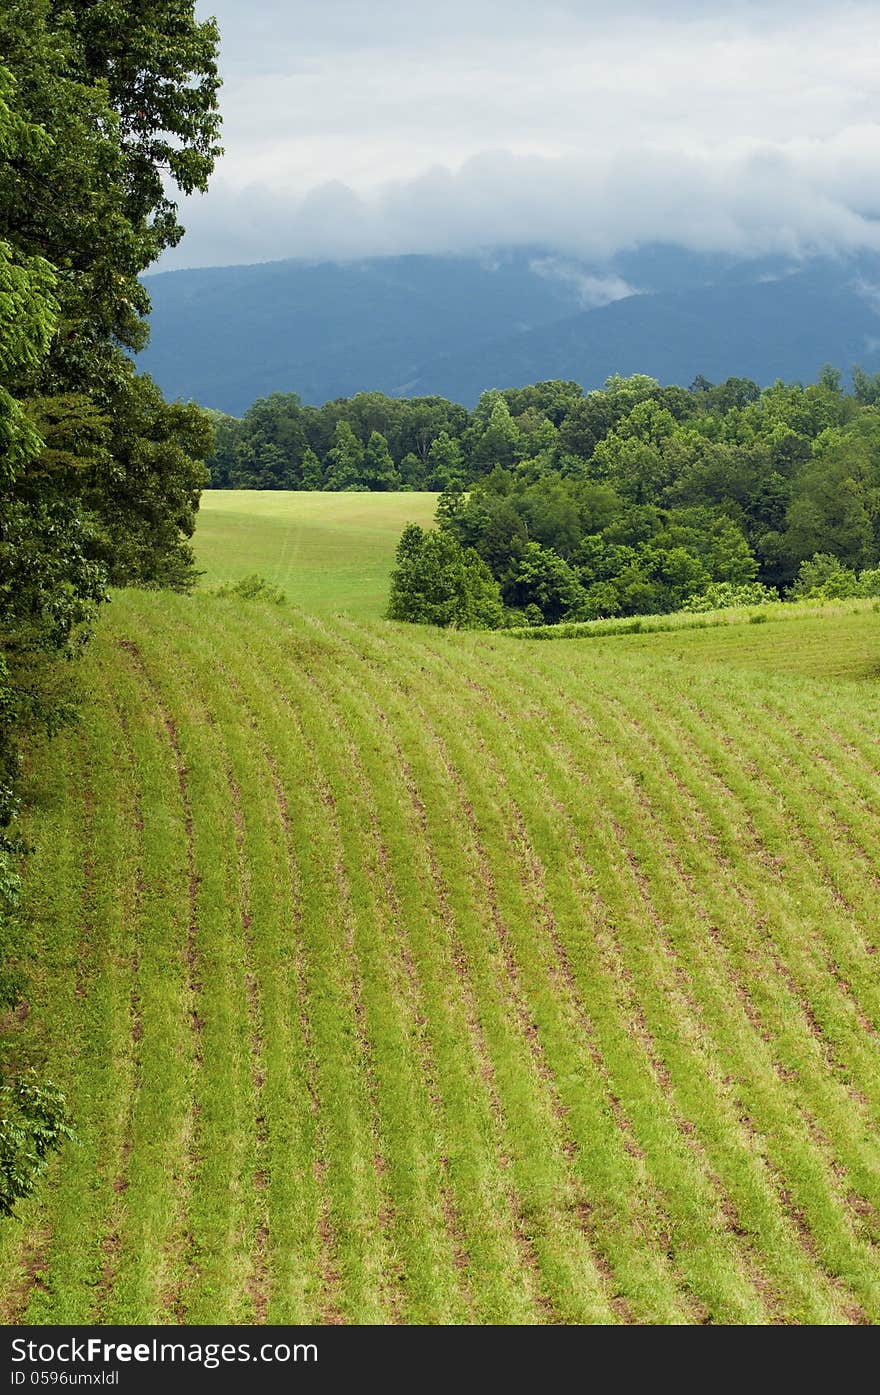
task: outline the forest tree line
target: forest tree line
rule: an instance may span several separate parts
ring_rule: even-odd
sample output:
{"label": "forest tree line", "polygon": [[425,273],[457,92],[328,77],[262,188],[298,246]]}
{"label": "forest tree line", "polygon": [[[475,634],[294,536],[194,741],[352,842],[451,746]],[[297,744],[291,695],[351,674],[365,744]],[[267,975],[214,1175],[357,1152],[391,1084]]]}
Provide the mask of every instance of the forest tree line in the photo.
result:
{"label": "forest tree line", "polygon": [[[204,190],[219,149],[217,27],[196,21],[192,0],[144,0],[135,7],[109,0],[7,0],[0,9],[0,843],[0,1016],[27,991],[18,967],[29,955],[27,933],[17,909],[18,867],[24,849],[14,827],[20,796],[22,742],[75,716],[76,688],[69,661],[79,653],[111,585],[188,588],[196,578],[190,537],[213,438],[210,419],[195,406],[166,402],[152,380],[137,373],[130,355],[146,342],[149,300],[138,276],[183,235],[171,193]],[[0,1216],[28,1191],[67,1127],[63,1102],[54,1086],[28,1070],[8,1039],[0,1041]]]}
{"label": "forest tree line", "polygon": [[438,491],[442,538],[408,532],[391,599],[391,618],[466,625],[540,624],[764,601],[784,595],[875,594],[880,548],[880,379],[855,367],[849,392],[839,372],[828,366],[813,385],[777,383],[763,389],[749,379],[732,378],[716,385],[699,376],[689,387],[664,386],[644,375],[610,378],[602,390],[586,392],[575,382],[555,381],[484,393],[473,413],[441,398],[395,399],[371,392],[309,408],[291,393],[262,398],[239,420],[220,418],[210,470],[213,486],[341,490],[422,489]]}

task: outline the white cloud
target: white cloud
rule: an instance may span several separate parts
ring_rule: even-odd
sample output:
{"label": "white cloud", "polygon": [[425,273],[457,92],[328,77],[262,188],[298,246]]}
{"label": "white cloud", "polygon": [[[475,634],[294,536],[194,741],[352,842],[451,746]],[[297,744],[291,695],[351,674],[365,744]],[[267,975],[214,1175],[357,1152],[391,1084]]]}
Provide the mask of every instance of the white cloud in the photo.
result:
{"label": "white cloud", "polygon": [[399,251],[463,250],[500,243],[543,243],[573,254],[598,256],[632,242],[666,239],[705,249],[805,251],[879,244],[872,216],[880,213],[880,70],[875,63],[880,16],[875,5],[836,5],[832,16],[819,4],[720,5],[620,3],[612,11],[593,3],[524,4],[522,0],[448,0],[443,6],[399,0],[330,0],[322,6],[273,0],[225,0],[219,7],[227,82],[222,94],[226,152],[209,195],[185,208],[189,235],[163,265],[203,264],[287,256],[356,256]]}
{"label": "white cloud", "polygon": [[530,269],[542,278],[560,281],[572,289],[578,302],[586,309],[602,306],[638,293],[638,290],[619,276],[614,274],[601,276],[586,273],[582,267],[555,256],[546,256],[530,260]]}

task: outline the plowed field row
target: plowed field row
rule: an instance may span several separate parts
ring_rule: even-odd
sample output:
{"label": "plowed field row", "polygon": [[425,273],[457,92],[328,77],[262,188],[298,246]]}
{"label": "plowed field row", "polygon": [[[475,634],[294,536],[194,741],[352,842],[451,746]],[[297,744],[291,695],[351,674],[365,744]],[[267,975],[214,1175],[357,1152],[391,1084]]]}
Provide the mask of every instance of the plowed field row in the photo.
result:
{"label": "plowed field row", "polygon": [[736,668],[729,654],[687,662],[688,639],[522,644],[216,601],[127,594],[116,599],[86,662],[95,695],[82,723],[34,754],[30,776],[28,911],[35,924],[29,1012],[10,1027],[7,1052],[37,1057],[67,1089],[79,1130],[17,1222],[0,1225],[0,1315],[6,1322],[649,1323],[876,1322],[880,1316],[880,984],[876,910],[880,885],[880,700],[874,685]]}

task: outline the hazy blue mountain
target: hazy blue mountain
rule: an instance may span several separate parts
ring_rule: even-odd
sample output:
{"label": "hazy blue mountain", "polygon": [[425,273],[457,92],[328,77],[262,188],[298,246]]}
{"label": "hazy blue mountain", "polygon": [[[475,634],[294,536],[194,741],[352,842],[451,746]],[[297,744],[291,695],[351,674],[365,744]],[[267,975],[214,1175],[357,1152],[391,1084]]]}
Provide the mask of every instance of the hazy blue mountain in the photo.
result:
{"label": "hazy blue mountain", "polygon": [[648,372],[662,381],[688,383],[700,372],[714,381],[729,375],[810,380],[826,361],[846,371],[855,363],[880,368],[880,317],[870,287],[880,284],[880,259],[820,260],[798,265],[777,258],[750,262],[659,245],[620,254],[604,266],[589,266],[540,248],[505,250],[478,257],[408,256],[339,264],[295,261],[155,274],[146,280],[153,302],[151,344],[138,360],[166,392],[238,415],[257,397],[273,391],[297,391],[307,403],[375,388],[396,395],[440,393],[471,406],[486,387],[518,385],[552,377],[574,378],[588,388],[598,386],[612,373]]}
{"label": "hazy blue mountain", "polygon": [[371,388],[400,393],[428,358],[553,322],[578,307],[577,295],[568,282],[534,273],[528,252],[487,258],[409,256],[340,264],[287,261],[248,266],[159,273],[146,279],[153,303],[150,346],[139,358],[139,366],[154,376],[164,391],[238,415],[258,396],[274,391],[295,391],[312,404]]}
{"label": "hazy blue mountain", "polygon": [[769,281],[731,283],[635,296],[528,331],[505,336],[470,351],[442,355],[424,364],[409,390],[415,394],[431,391],[470,404],[475,388],[517,386],[548,378],[571,378],[588,388],[600,386],[612,374],[648,373],[666,383],[689,384],[700,373],[714,382],[729,376],[749,377],[763,385],[776,379],[813,381],[823,364],[830,363],[848,374],[855,362],[875,371],[880,365],[880,316],[863,293],[854,288],[850,279],[823,266]]}

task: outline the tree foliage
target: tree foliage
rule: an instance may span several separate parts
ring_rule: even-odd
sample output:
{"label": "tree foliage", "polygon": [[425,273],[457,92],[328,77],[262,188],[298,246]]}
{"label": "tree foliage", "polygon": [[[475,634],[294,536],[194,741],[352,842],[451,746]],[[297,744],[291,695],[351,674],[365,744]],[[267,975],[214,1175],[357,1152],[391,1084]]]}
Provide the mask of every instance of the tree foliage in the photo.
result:
{"label": "tree foliage", "polygon": [[485,563],[472,549],[463,548],[451,534],[410,524],[404,530],[397,548],[395,569],[392,574],[387,618],[466,629],[495,628],[501,623],[502,608],[498,586]]}
{"label": "tree foliage", "polygon": [[[747,379],[731,378],[717,385],[698,377],[689,389],[662,385],[646,375],[614,376],[597,392],[563,380],[485,393],[472,413],[440,398],[394,399],[371,392],[309,408],[293,393],[258,399],[240,421],[220,418],[217,449],[210,462],[211,484],[221,487],[369,490],[400,488],[438,490],[438,523],[465,547],[475,549],[498,582],[505,605],[505,623],[519,623],[524,614],[567,619],[661,612],[696,603],[701,595],[725,597],[756,584],[780,596],[794,583],[801,562],[826,551],[855,573],[880,563],[880,419],[871,380],[856,368],[850,394],[837,371],[826,366],[814,385],[774,383],[764,389]],[[553,600],[538,573],[567,576],[558,559],[569,569],[575,584],[555,585]],[[553,554],[555,561],[529,550],[531,543]]]}
{"label": "tree foliage", "polygon": [[[223,418],[210,468],[214,486],[300,489],[425,489],[439,491],[438,522],[484,560],[501,587],[508,623],[536,610],[565,619],[671,610],[709,594],[724,596],[756,584],[780,595],[794,583],[800,564],[817,552],[829,552],[854,573],[880,563],[880,415],[872,379],[855,368],[852,393],[845,390],[840,373],[826,365],[813,385],[774,383],[763,389],[749,379],[731,378],[716,385],[699,376],[689,388],[662,385],[646,375],[614,376],[597,392],[563,380],[485,393],[472,413],[440,398],[394,399],[371,392],[309,408],[294,394],[274,394],[255,403],[239,422]],[[564,575],[555,562],[526,549],[531,543],[551,552],[569,568],[577,584],[558,588],[553,602],[536,579],[541,569]]]}
{"label": "tree foliage", "polygon": [[0,1085],[0,1216],[10,1216],[16,1203],[31,1194],[37,1181],[48,1165],[48,1154],[74,1135],[64,1097],[56,1087],[48,1083],[40,1084],[34,1075],[16,1077],[10,1084]]}
{"label": "tree foliage", "polygon": [[[183,234],[172,194],[205,188],[218,148],[216,25],[195,20],[193,0],[146,0],[135,7],[116,0],[8,0],[0,10],[0,952],[7,944],[15,911],[18,846],[13,830],[20,738],[40,726],[52,729],[72,711],[71,685],[58,663],[76,654],[110,585],[190,586],[194,575],[190,537],[212,442],[210,421],[195,407],[165,403],[155,384],[137,374],[128,353],[146,343],[149,301],[138,275]],[[3,1086],[0,1131],[0,1212],[24,1195],[47,1152],[64,1137],[63,1110],[50,1085]],[[8,1002],[14,978],[0,965],[0,987]]]}
{"label": "tree foliage", "polygon": [[[856,396],[845,393],[839,374],[827,367],[814,385],[776,383],[763,390],[741,378],[715,386],[702,378],[689,389],[664,387],[644,376],[609,379],[603,391],[579,395],[562,383],[553,398],[553,421],[539,410],[549,385],[533,396],[525,389],[485,395],[458,441],[462,469],[438,501],[438,526],[482,558],[499,584],[505,607],[504,623],[548,623],[763,602],[767,596],[867,594],[861,581],[880,565],[880,420],[862,376]],[[835,562],[834,577],[815,578],[810,570],[814,554],[825,554]]]}

